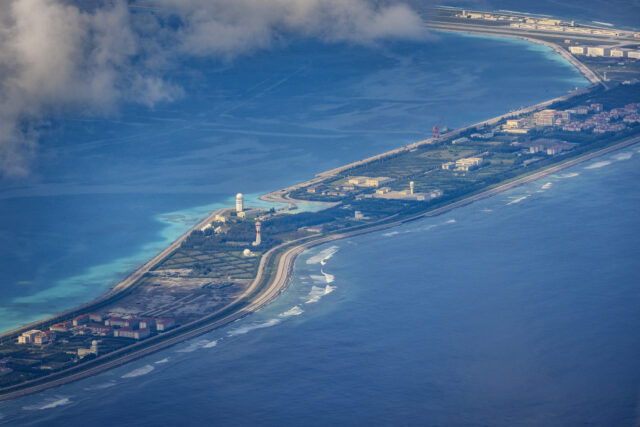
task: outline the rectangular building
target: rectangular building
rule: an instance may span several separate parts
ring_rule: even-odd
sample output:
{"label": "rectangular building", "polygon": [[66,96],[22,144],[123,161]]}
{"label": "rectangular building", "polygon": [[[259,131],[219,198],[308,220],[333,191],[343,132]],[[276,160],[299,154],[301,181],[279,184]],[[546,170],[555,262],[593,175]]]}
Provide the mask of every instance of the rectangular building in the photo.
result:
{"label": "rectangular building", "polygon": [[34,341],[32,342],[36,345],[43,345],[54,342],[56,337],[56,333],[52,331],[48,331],[46,332],[40,332],[33,337]]}
{"label": "rectangular building", "polygon": [[610,50],[610,49],[606,47],[597,46],[595,47],[588,47],[587,50],[587,55],[590,56],[600,57],[605,56],[609,56]]}
{"label": "rectangular building", "polygon": [[35,336],[42,332],[39,330],[31,330],[21,334],[18,338],[18,343],[21,344],[30,344],[34,342]]}
{"label": "rectangular building", "polygon": [[175,327],[175,320],[171,318],[158,318],[160,319],[156,319],[156,330],[159,331],[164,331],[172,328]]}
{"label": "rectangular building", "polygon": [[78,316],[73,319],[73,325],[76,326],[77,326],[89,323],[90,319],[89,314],[84,314]]}
{"label": "rectangular building", "polygon": [[114,330],[114,336],[118,337],[131,338],[138,340],[148,337],[150,335],[150,331],[148,328],[138,329],[136,330],[126,327],[118,329]]}
{"label": "rectangular building", "polygon": [[65,321],[67,322],[63,322],[55,324],[51,326],[50,326],[49,330],[56,332],[67,332],[71,330],[73,326],[71,321]]}
{"label": "rectangular building", "polygon": [[546,109],[541,111],[534,114],[534,118],[536,126],[553,126],[555,123],[555,119],[557,112],[552,109]]}

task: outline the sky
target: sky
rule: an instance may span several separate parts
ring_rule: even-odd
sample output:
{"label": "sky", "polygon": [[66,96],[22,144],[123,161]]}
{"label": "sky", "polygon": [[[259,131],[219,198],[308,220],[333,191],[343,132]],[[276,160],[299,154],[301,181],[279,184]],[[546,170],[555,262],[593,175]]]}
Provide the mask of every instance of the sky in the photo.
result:
{"label": "sky", "polygon": [[41,130],[49,120],[78,112],[104,117],[115,113],[125,103],[138,103],[150,108],[185,96],[184,89],[167,79],[168,72],[188,57],[208,57],[232,62],[237,56],[284,45],[292,36],[313,38],[330,43],[374,44],[383,39],[401,39],[418,40],[428,36],[417,12],[405,4],[389,1],[339,0],[131,0],[72,1],[68,0],[3,0],[0,22],[0,180],[19,180],[28,177],[44,138]]}

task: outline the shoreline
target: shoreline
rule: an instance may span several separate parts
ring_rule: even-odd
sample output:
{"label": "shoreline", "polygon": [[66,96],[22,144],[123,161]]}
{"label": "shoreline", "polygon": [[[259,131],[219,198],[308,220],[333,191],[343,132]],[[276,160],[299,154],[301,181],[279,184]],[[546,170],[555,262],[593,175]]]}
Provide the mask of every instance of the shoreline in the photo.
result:
{"label": "shoreline", "polygon": [[[117,358],[117,354],[110,353],[101,357],[110,358],[116,355],[116,359],[97,364],[97,366],[88,366],[76,373],[72,373],[43,383],[1,394],[0,401],[13,399],[42,391],[95,375],[219,328],[245,317],[267,305],[287,289],[292,277],[294,264],[298,256],[310,248],[333,241],[393,228],[421,218],[437,216],[452,210],[498,194],[593,159],[633,145],[640,144],[640,135],[601,149],[563,162],[495,186],[453,202],[441,207],[406,218],[377,225],[372,225],[362,229],[334,234],[315,239],[297,244],[287,249],[281,254],[277,264],[276,276],[270,283],[266,290],[262,291],[260,298],[248,305],[226,316],[206,323],[208,318],[212,318],[233,307],[239,301],[235,301],[202,319],[192,322],[197,323],[205,322],[204,325],[168,338],[160,336],[157,343],[143,342],[137,344],[145,344],[142,349],[131,351],[130,347],[121,350],[129,352]],[[270,256],[283,246],[291,245],[292,241],[270,249],[260,261],[259,272],[251,286],[243,293],[243,298],[258,287],[263,278],[261,274]],[[64,374],[60,372],[52,375]],[[94,360],[100,362],[100,358]],[[43,381],[44,377],[37,381]]]}
{"label": "shoreline", "polygon": [[473,28],[465,27],[464,24],[448,24],[433,22],[427,25],[428,28],[438,31],[485,36],[489,36],[503,38],[509,38],[527,41],[533,43],[548,47],[552,49],[566,61],[573,66],[593,85],[601,84],[606,88],[608,88],[603,79],[586,66],[573,55],[556,43],[539,39],[532,35],[528,35],[518,34],[504,30],[494,30],[483,28]]}
{"label": "shoreline", "polygon": [[[408,217],[379,224],[371,224],[356,230],[347,230],[326,236],[314,235],[276,246],[262,256],[255,279],[242,295],[227,305],[206,316],[167,333],[96,358],[87,365],[77,366],[33,380],[32,386],[29,381],[0,390],[0,401],[11,399],[38,392],[97,374],[229,324],[262,308],[279,296],[289,285],[297,257],[309,248],[344,238],[391,228],[420,218],[435,216],[541,178],[561,170],[640,142],[640,137],[633,137],[596,151],[578,156],[482,190],[435,209]],[[220,209],[213,212],[103,295],[83,305],[1,334],[0,339],[71,314],[106,302],[131,289],[136,281],[178,247],[190,233],[212,220],[215,215],[226,209]],[[315,203],[282,197],[287,193],[295,189],[327,178],[347,169],[433,142],[433,137],[424,140],[317,174],[313,179],[262,195],[260,200],[285,203]],[[589,91],[597,83],[592,81],[592,85],[580,90],[449,132],[444,136],[454,136],[471,128],[491,124],[506,118],[543,108],[555,102],[566,100]],[[275,276],[265,273],[266,266],[274,256]],[[506,35],[495,35],[499,37],[510,37]],[[531,42],[545,42],[525,39]],[[559,46],[555,51],[561,54]],[[249,301],[255,292],[254,300]]]}

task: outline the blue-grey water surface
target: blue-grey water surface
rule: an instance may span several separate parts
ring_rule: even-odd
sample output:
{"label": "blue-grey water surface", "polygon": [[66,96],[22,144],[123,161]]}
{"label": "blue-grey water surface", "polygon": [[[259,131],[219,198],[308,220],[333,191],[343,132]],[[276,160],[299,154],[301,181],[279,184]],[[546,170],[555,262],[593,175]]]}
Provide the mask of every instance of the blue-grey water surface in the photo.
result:
{"label": "blue-grey water surface", "polygon": [[[638,253],[640,154],[635,147],[438,217],[317,248],[299,258],[292,285],[280,298],[260,312],[223,329],[86,380],[0,404],[0,423],[11,425],[360,425],[634,425],[638,415],[640,338]],[[442,115],[450,126],[459,126],[555,96],[587,83],[571,68],[545,50],[522,42],[443,35],[427,44],[396,43],[373,49],[304,43],[227,64],[191,64],[191,74],[175,78],[199,88],[182,101],[151,112],[135,109],[114,120],[70,120],[52,125],[49,147],[32,183],[2,187],[1,217],[13,225],[1,233],[3,270],[0,318],[5,329],[79,303],[99,294],[207,212],[240,190],[253,196],[310,177],[316,172],[423,137]]]}

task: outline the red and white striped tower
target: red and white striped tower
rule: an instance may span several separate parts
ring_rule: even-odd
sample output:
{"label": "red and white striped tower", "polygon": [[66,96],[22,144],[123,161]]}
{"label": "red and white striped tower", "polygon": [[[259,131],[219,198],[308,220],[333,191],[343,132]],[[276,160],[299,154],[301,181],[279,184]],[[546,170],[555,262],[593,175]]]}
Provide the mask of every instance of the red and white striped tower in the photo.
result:
{"label": "red and white striped tower", "polygon": [[260,232],[261,226],[261,222],[258,220],[257,219],[255,224],[256,230],[256,239],[254,243],[253,241],[253,246],[257,246],[260,245],[261,241],[261,236]]}

